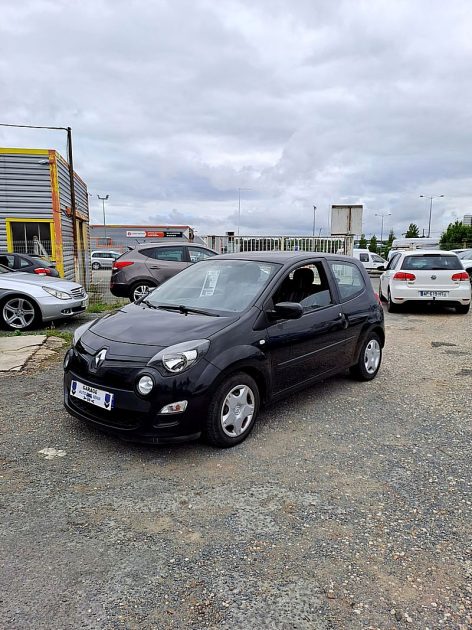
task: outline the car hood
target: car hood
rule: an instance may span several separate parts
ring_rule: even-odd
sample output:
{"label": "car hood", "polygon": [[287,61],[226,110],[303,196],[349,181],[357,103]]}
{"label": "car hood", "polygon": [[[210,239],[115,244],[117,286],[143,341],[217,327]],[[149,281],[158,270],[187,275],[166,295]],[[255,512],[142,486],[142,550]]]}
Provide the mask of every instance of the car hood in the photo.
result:
{"label": "car hood", "polygon": [[75,282],[69,281],[56,277],[42,276],[31,273],[21,272],[4,273],[0,275],[0,285],[4,285],[4,283],[12,284],[31,285],[36,287],[48,285],[59,290],[69,291],[81,287],[81,285]]}
{"label": "car hood", "polygon": [[207,339],[225,328],[238,319],[238,316],[224,317],[216,317],[194,314],[184,315],[178,312],[152,309],[144,305],[130,304],[122,309],[96,320],[85,332],[81,338],[81,342],[91,350],[95,351],[107,345],[110,347],[110,354],[117,356],[131,356],[150,357],[163,348],[180,343],[200,339]]}

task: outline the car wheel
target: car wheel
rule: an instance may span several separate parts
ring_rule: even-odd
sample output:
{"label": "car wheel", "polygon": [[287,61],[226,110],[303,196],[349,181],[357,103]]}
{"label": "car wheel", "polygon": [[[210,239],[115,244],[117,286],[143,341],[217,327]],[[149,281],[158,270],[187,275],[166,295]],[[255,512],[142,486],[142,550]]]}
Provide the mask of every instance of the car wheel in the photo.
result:
{"label": "car wheel", "polygon": [[385,297],[384,297],[382,292],[382,288],[381,284],[379,284],[379,288],[378,292],[379,298],[381,302],[385,302]]}
{"label": "car wheel", "polygon": [[96,262],[93,262],[92,264],[92,268],[93,270],[97,270],[100,269],[100,263]]}
{"label": "car wheel", "polygon": [[221,383],[212,399],[204,428],[204,432],[207,440],[211,445],[223,448],[232,447],[242,442],[250,433],[254,425],[258,413],[260,401],[259,391],[255,380],[247,374],[241,372],[231,376]]}
{"label": "car wheel", "polygon": [[387,311],[391,313],[398,312],[398,305],[394,303],[393,303],[390,290],[388,291],[387,304]]}
{"label": "car wheel", "polygon": [[380,367],[382,358],[382,349],[380,339],[376,333],[369,333],[362,345],[357,363],[349,369],[351,373],[356,379],[363,381],[370,381],[376,376]]}
{"label": "car wheel", "polygon": [[470,304],[465,305],[461,304],[459,304],[455,306],[456,313],[459,314],[466,314],[469,312],[470,308]]}
{"label": "car wheel", "polygon": [[132,285],[129,298],[132,303],[143,297],[153,288],[156,286],[150,282],[144,281],[139,281]]}
{"label": "car wheel", "polygon": [[0,314],[1,322],[8,330],[26,330],[32,327],[40,317],[39,310],[35,303],[30,299],[23,296],[11,296],[2,302],[0,308]]}

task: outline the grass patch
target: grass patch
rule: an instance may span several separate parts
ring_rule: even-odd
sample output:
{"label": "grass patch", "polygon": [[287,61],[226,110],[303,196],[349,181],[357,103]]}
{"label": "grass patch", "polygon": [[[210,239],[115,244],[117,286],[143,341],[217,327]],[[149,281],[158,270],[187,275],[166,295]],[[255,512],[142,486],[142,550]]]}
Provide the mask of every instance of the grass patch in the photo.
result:
{"label": "grass patch", "polygon": [[63,331],[55,329],[48,329],[44,331],[44,333],[48,338],[51,337],[57,337],[62,339],[67,343],[65,344],[71,345],[72,343],[73,337],[73,333],[68,331]]}
{"label": "grass patch", "polygon": [[112,304],[99,302],[89,305],[87,312],[92,313],[100,313],[120,308],[125,304],[118,302]]}

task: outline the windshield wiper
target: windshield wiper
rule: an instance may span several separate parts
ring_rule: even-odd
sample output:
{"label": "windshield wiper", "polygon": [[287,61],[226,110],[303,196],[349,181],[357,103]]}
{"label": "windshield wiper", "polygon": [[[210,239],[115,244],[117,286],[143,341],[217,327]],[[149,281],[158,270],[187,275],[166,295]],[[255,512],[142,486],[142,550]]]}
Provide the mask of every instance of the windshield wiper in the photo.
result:
{"label": "windshield wiper", "polygon": [[153,304],[148,300],[145,297],[138,302],[140,304],[144,304],[150,308],[157,309],[158,307]]}
{"label": "windshield wiper", "polygon": [[199,314],[210,316],[219,317],[220,315],[206,311],[206,310],[199,309],[185,306],[186,305],[177,305],[159,304],[156,308],[173,311],[179,312],[182,314],[186,315],[190,313],[194,313]]}

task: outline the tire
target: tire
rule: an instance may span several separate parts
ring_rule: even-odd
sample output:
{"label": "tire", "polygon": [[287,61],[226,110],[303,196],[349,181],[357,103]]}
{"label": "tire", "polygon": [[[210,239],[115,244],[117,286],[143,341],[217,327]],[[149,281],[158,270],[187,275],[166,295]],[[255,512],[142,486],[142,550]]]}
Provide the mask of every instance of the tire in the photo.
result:
{"label": "tire", "polygon": [[468,313],[470,309],[470,304],[465,305],[461,304],[459,304],[455,306],[455,310],[457,314],[462,314],[464,315]]}
{"label": "tire", "polygon": [[100,263],[96,262],[93,262],[92,264],[92,268],[93,270],[97,270],[101,268],[101,267]]}
{"label": "tire", "polygon": [[148,281],[143,280],[136,282],[131,286],[130,291],[129,298],[131,302],[134,302],[141,297],[143,297],[145,293],[149,292],[150,289],[155,287],[156,285]]}
{"label": "tire", "polygon": [[[226,448],[232,447],[240,443],[247,438],[253,427],[258,414],[260,403],[259,389],[253,378],[244,372],[240,372],[227,377],[218,387],[210,404],[204,428],[204,434],[207,442],[215,447]],[[231,396],[234,407],[241,409],[239,416],[231,404]],[[240,396],[240,402],[237,401]]]}
{"label": "tire", "polygon": [[361,347],[358,360],[356,364],[350,368],[351,375],[358,380],[363,381],[369,381],[375,378],[380,368],[382,357],[382,348],[379,336],[375,333],[372,332],[368,334]]}
{"label": "tire", "polygon": [[30,298],[20,295],[9,296],[0,303],[0,321],[2,325],[9,330],[19,331],[28,330],[36,325],[41,319],[39,309],[35,302]]}
{"label": "tire", "polygon": [[391,298],[391,293],[389,289],[388,293],[387,304],[387,308],[388,312],[393,313],[398,312],[399,308],[397,304],[393,303],[392,299]]}

